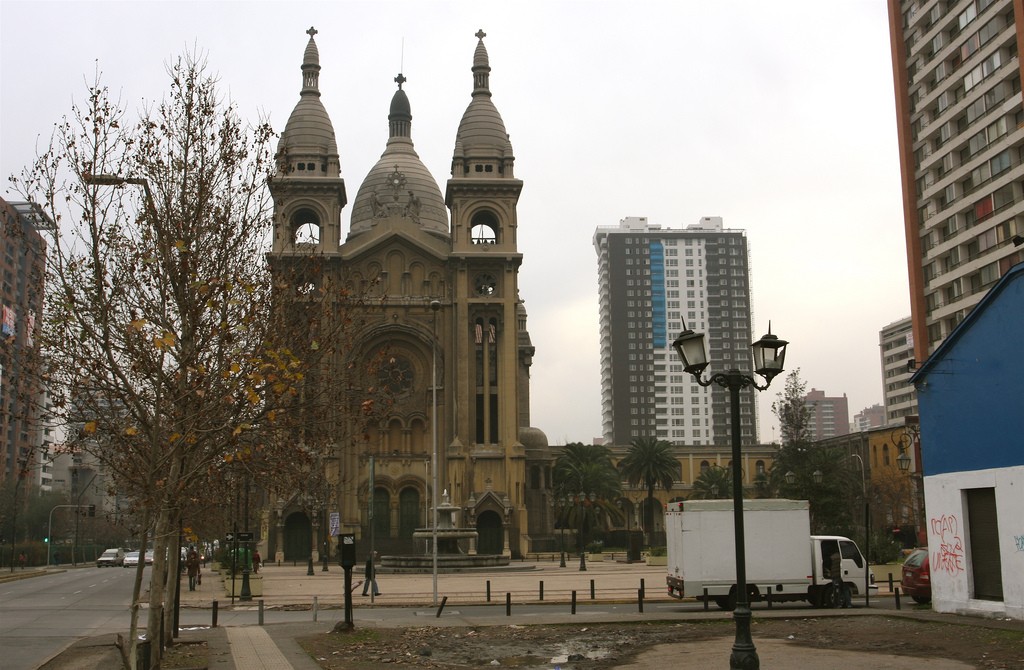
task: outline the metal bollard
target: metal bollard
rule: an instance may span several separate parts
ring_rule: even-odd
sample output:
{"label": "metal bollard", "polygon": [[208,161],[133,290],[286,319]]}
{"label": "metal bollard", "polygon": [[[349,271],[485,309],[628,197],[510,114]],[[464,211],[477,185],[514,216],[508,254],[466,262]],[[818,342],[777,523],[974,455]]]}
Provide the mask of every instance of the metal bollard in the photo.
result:
{"label": "metal bollard", "polygon": [[511,593],[507,591],[506,596],[506,616],[511,616]]}
{"label": "metal bollard", "polygon": [[891,572],[888,575],[888,583],[889,591],[892,592],[893,590],[893,576]]}
{"label": "metal bollard", "polygon": [[770,610],[773,607],[772,588],[770,585],[767,589],[767,605]]}
{"label": "metal bollard", "polygon": [[440,618],[440,617],[445,606],[447,600],[447,596],[443,596],[439,607],[436,614],[436,618]]}
{"label": "metal bollard", "polygon": [[644,592],[642,588],[638,590],[638,609],[639,613],[644,613]]}
{"label": "metal bollard", "polygon": [[264,600],[259,598],[258,603],[258,625],[263,627],[264,623]]}
{"label": "metal bollard", "polygon": [[593,600],[595,599],[595,580],[591,578],[590,583],[590,599]]}
{"label": "metal bollard", "polygon": [[577,593],[574,589],[571,594],[571,614],[575,615],[576,613],[577,597]]}
{"label": "metal bollard", "polygon": [[703,588],[703,600],[704,610],[708,612],[709,608],[708,592],[707,588]]}
{"label": "metal bollard", "polygon": [[901,607],[900,590],[897,586],[894,591],[895,603],[896,609],[900,611]]}
{"label": "metal bollard", "polygon": [[486,580],[486,602],[491,602],[491,584],[490,580]]}
{"label": "metal bollard", "polygon": [[540,579],[539,586],[539,600],[542,601],[544,600],[544,581]]}
{"label": "metal bollard", "polygon": [[313,596],[313,603],[312,608],[313,618],[313,622],[318,622],[318,596]]}
{"label": "metal bollard", "polygon": [[645,594],[645,579],[641,577],[640,582],[640,591]]}
{"label": "metal bollard", "polygon": [[213,599],[212,606],[212,622],[211,627],[215,629],[218,625],[218,601]]}

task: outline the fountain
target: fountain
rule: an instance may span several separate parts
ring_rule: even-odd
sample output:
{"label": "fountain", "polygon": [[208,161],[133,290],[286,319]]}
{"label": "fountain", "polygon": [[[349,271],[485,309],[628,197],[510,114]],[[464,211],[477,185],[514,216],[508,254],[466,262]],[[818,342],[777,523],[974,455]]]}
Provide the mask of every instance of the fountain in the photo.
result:
{"label": "fountain", "polygon": [[[475,568],[486,568],[509,565],[509,557],[501,555],[482,555],[476,553],[477,531],[471,528],[460,528],[455,526],[455,515],[459,508],[451,504],[449,492],[445,490],[437,510],[438,523],[436,531],[437,541],[437,563],[439,572],[454,572]],[[391,572],[433,572],[433,555],[430,547],[435,533],[432,527],[414,529],[413,538],[417,547],[423,546],[423,553],[408,556],[390,555],[381,557],[381,567]]]}

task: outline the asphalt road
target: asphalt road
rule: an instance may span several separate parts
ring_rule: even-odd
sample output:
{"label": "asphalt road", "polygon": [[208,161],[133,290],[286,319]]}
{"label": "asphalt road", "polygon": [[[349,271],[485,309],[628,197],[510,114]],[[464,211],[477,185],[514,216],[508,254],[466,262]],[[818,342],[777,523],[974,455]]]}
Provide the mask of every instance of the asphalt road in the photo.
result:
{"label": "asphalt road", "polygon": [[129,623],[129,610],[134,573],[133,569],[89,567],[53,573],[45,576],[0,583],[0,647],[3,651],[0,665],[6,670],[33,670],[75,641],[83,637],[125,631]]}

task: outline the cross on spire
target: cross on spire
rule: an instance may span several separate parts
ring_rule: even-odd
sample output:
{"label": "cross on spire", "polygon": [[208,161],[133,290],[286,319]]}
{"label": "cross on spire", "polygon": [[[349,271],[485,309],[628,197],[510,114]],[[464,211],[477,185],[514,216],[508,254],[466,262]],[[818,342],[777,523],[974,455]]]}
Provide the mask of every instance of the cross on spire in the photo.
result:
{"label": "cross on spire", "polygon": [[474,35],[480,40],[482,40],[486,35],[486,33],[481,29]]}
{"label": "cross on spire", "polygon": [[398,85],[399,90],[403,89],[402,88],[402,84],[407,81],[407,80],[402,73],[400,73],[393,79]]}
{"label": "cross on spire", "polygon": [[305,31],[311,38],[311,39],[319,32],[315,29],[316,28],[311,26],[309,30]]}

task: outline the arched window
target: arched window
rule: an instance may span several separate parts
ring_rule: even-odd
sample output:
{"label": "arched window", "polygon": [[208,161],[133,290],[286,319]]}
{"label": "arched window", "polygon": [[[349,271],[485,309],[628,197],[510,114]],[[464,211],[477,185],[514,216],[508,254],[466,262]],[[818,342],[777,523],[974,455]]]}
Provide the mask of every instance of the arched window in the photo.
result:
{"label": "arched window", "polygon": [[886,467],[890,465],[889,450],[888,445],[883,445],[883,463]]}
{"label": "arched window", "polygon": [[701,462],[700,467],[700,472],[703,473],[707,471],[710,467],[710,463],[705,460]]}
{"label": "arched window", "polygon": [[314,211],[308,208],[303,208],[294,213],[291,219],[291,229],[293,232],[293,244],[319,244],[321,237],[321,226],[320,219]]}
{"label": "arched window", "polygon": [[471,242],[474,244],[496,244],[498,240],[498,233],[499,227],[496,219],[490,212],[480,212],[473,217],[471,224]]}

